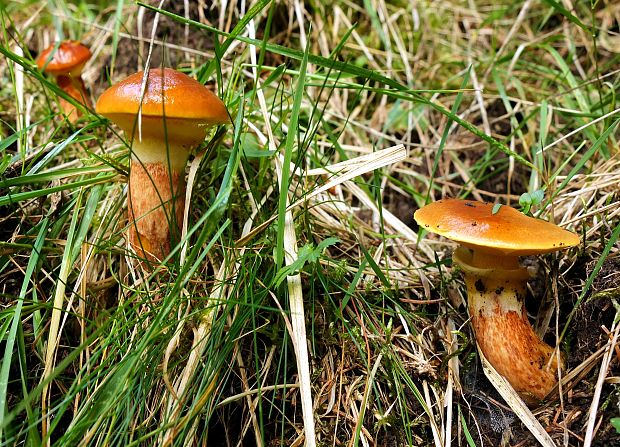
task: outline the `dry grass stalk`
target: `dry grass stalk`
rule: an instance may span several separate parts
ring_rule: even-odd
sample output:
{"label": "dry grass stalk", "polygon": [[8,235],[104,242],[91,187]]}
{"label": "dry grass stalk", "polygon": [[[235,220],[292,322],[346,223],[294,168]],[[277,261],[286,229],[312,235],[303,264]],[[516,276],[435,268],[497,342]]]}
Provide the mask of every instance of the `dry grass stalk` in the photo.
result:
{"label": "dry grass stalk", "polygon": [[488,362],[478,347],[478,354],[481,360],[484,372],[486,376],[508,405],[527,428],[540,443],[544,447],[556,447],[556,444],[527,406],[506,380],[505,378],[496,372],[492,365]]}
{"label": "dry grass stalk", "polygon": [[[305,443],[306,447],[316,447],[316,432],[314,418],[312,393],[306,331],[306,322],[301,281],[301,274],[287,275],[288,294],[291,316],[291,323],[290,334],[295,351],[300,389],[301,401],[304,426]],[[287,210],[285,216],[284,243],[285,265],[289,265],[296,261],[298,252],[294,221],[288,198],[287,196],[286,201]],[[278,182],[282,183],[282,172],[281,159],[277,156],[275,159]]]}
{"label": "dry grass stalk", "polygon": [[618,338],[620,333],[620,325],[616,319],[611,329],[610,339],[603,357],[600,368],[598,377],[589,411],[587,424],[583,446],[586,447],[590,447],[593,441],[595,434],[595,425],[599,408],[599,404],[603,385],[607,376],[610,364],[616,354],[616,350],[619,342]]}

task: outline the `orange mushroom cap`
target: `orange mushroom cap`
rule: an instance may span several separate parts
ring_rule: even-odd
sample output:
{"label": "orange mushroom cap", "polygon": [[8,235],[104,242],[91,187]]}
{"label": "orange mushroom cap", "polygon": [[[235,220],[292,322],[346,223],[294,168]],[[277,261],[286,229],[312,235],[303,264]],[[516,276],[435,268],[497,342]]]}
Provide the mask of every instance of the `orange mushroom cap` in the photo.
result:
{"label": "orange mushroom cap", "polygon": [[[141,106],[142,122],[142,135],[180,141],[184,144],[196,144],[204,139],[207,126],[229,123],[229,115],[223,102],[206,87],[189,76],[169,68],[149,70],[145,89],[142,93],[144,72],[138,72],[117,83],[104,92],[99,98],[96,105],[96,111],[110,119],[131,136],[136,127],[138,113]],[[162,125],[164,117],[166,122],[165,131]]]}
{"label": "orange mushroom cap", "polygon": [[445,199],[427,205],[415,212],[414,217],[418,224],[428,231],[439,234],[470,248],[492,254],[516,256],[526,256],[551,252],[578,245],[580,240],[577,235],[549,222],[527,216],[515,209],[505,205],[501,206],[497,213],[493,214],[494,204],[462,199]]}
{"label": "orange mushroom cap", "polygon": [[60,43],[56,49],[56,44],[51,45],[38,56],[37,63],[39,69],[44,69],[44,71],[53,75],[59,75],[68,74],[76,70],[81,71],[82,66],[90,59],[91,55],[90,49],[78,41],[68,40]]}

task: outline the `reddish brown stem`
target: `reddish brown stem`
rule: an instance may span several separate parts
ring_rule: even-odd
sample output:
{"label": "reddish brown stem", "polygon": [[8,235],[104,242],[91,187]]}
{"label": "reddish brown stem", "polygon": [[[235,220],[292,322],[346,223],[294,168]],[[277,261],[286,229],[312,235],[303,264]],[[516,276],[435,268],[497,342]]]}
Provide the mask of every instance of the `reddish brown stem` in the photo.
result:
{"label": "reddish brown stem", "polygon": [[468,293],[468,306],[475,335],[481,351],[498,373],[505,377],[515,390],[527,403],[534,404],[540,402],[552,389],[557,381],[558,359],[553,348],[542,341],[533,330],[528,320],[524,304],[524,300],[528,275],[526,269],[480,268],[470,264],[475,257],[460,248],[453,258],[463,270]]}
{"label": "reddish brown stem", "polygon": [[184,173],[174,170],[170,171],[167,165],[163,163],[154,163],[142,164],[134,160],[130,171],[128,204],[129,216],[129,241],[139,257],[155,262],[163,260],[170,252],[171,247],[178,241],[183,220],[186,187]]}
{"label": "reddish brown stem", "polygon": [[[87,94],[84,82],[80,76],[75,77],[71,75],[59,75],[57,78],[57,84],[62,90],[77,101],[89,108],[92,108],[92,104]],[[74,123],[81,116],[81,112],[71,103],[63,98],[59,100],[61,108],[71,123]]]}

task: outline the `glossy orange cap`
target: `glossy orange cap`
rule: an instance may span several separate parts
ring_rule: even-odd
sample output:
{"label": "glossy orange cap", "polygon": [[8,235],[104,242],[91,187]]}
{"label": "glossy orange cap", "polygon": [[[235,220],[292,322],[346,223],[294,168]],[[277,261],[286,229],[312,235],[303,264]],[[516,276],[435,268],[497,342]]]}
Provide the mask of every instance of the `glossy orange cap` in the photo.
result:
{"label": "glossy orange cap", "polygon": [[527,216],[511,207],[502,204],[497,213],[493,214],[494,204],[462,199],[445,199],[427,205],[416,211],[414,217],[418,224],[426,230],[443,236],[458,242],[467,247],[492,254],[519,256],[525,256],[551,252],[578,245],[580,241],[577,235],[549,222]]}
{"label": "glossy orange cap", "polygon": [[39,69],[43,69],[48,73],[55,75],[67,74],[78,68],[80,72],[82,66],[89,60],[92,55],[89,48],[78,41],[68,40],[60,43],[56,49],[56,44],[51,45],[38,56],[37,63]]}
{"label": "glossy orange cap", "polygon": [[[151,132],[151,137],[175,139],[187,144],[198,142],[205,137],[207,126],[229,123],[229,115],[223,102],[205,86],[185,74],[169,68],[156,68],[149,70],[144,91],[142,91],[144,72],[135,73],[106,90],[99,98],[96,105],[96,111],[110,119],[130,135],[135,133],[137,119],[140,106],[143,121],[142,136]],[[165,116],[165,130],[163,124]]]}

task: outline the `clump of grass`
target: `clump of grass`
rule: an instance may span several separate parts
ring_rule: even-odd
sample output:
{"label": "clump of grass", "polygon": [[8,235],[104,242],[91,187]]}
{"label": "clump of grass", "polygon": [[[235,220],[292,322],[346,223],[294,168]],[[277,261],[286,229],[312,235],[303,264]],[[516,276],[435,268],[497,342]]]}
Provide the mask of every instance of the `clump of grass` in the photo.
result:
{"label": "clump of grass", "polygon": [[[610,260],[617,259],[619,238],[617,62],[614,2],[578,3],[570,11],[556,1],[495,4],[442,2],[396,5],[380,0],[359,4],[260,0],[250,5],[219,2],[204,8],[193,3],[117,4],[114,9],[100,2],[38,4],[15,2],[0,6],[2,32],[0,70],[0,281],[4,307],[0,315],[0,331],[5,347],[0,375],[0,436],[3,444],[108,445],[241,445],[448,445],[452,442],[476,445],[533,438],[505,408],[481,372],[464,305],[462,284],[452,270],[447,242],[417,232],[412,213],[427,201],[455,195],[515,205],[523,193],[544,197],[530,204],[530,213],[579,232],[584,244],[561,259],[545,258],[538,265],[541,274],[551,270],[558,283],[532,282],[548,298],[540,310],[531,308],[538,332],[563,345],[569,359],[578,351],[592,354],[572,364],[562,384],[563,394],[533,412],[554,442],[613,442],[618,437],[610,421],[617,413],[617,393],[604,377],[617,374],[618,362],[612,361],[619,329],[612,301],[599,314],[578,312]],[[210,136],[191,161],[188,172],[191,197],[186,238],[156,275],[132,269],[126,243],[125,181],[129,151],[112,126],[91,111],[71,126],[58,113],[59,89],[36,69],[33,57],[52,40],[81,39],[95,54],[84,75],[94,98],[112,82],[143,67],[148,54],[152,66],[171,64],[217,89],[235,120],[228,132]],[[577,346],[581,327],[590,328],[589,344]]]}

